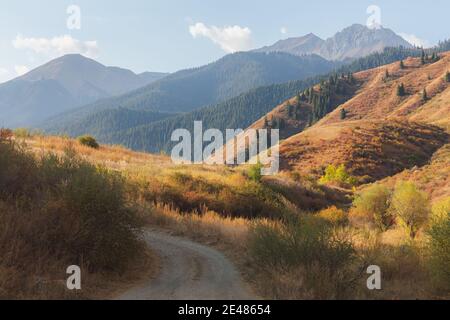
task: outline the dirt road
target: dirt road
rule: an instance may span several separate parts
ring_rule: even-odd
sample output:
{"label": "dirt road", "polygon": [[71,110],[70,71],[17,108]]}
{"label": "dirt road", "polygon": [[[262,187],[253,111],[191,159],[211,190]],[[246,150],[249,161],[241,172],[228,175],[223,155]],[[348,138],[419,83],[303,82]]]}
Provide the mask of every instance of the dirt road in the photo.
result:
{"label": "dirt road", "polygon": [[148,230],[145,234],[145,240],[150,247],[161,256],[161,271],[154,279],[150,279],[146,282],[120,296],[118,300],[237,300],[248,300],[256,298],[247,290],[240,279],[240,275],[232,264],[224,255],[213,249],[187,240],[154,230]]}

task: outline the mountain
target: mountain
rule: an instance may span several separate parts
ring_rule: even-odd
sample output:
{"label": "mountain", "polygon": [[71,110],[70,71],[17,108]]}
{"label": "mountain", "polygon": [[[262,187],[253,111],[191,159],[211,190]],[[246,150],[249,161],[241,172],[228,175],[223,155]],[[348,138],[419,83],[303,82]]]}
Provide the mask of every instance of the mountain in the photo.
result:
{"label": "mountain", "polygon": [[63,56],[35,69],[24,75],[8,82],[0,84],[0,126],[27,126],[38,123],[46,118],[70,109],[79,106],[104,98],[122,94],[146,85],[167,75],[160,73],[145,73],[138,75],[129,70],[113,67],[107,67],[93,60],[77,54]]}
{"label": "mountain", "polygon": [[[151,152],[158,152],[162,150],[169,152],[174,145],[170,140],[172,131],[177,128],[185,128],[193,131],[193,121],[202,121],[205,129],[214,128],[222,130],[229,128],[246,128],[259,119],[263,122],[263,117],[275,107],[282,103],[275,113],[275,119],[282,113],[286,113],[288,103],[294,105],[294,102],[283,102],[310,87],[317,84],[335,74],[334,71],[326,76],[321,75],[306,79],[256,88],[220,103],[189,112],[176,115],[152,122],[144,120],[154,118],[151,112],[145,112],[148,117],[136,118],[129,115],[138,113],[137,111],[125,108],[106,109],[98,112],[89,112],[89,108],[85,108],[85,113],[74,112],[68,121],[61,121],[61,117],[57,117],[53,120],[48,122],[47,132],[52,134],[65,133],[75,137],[84,134],[91,134],[104,143],[121,144],[133,149]],[[421,50],[400,48],[387,48],[381,53],[376,53],[366,57],[358,59],[349,64],[344,66],[337,70],[337,74],[352,72],[369,69],[421,54]],[[294,121],[285,119],[288,124],[292,123],[292,128],[288,125],[286,130],[282,129],[282,136],[291,135],[302,130],[308,121],[307,117]],[[109,113],[115,119],[123,119],[120,121],[110,121]],[[340,102],[342,98],[335,100],[335,104]],[[348,87],[349,92],[352,93],[352,87]],[[268,114],[268,118],[272,119],[272,114]],[[312,107],[302,104],[306,108]]]}
{"label": "mountain", "polygon": [[162,112],[188,112],[198,108],[217,103],[236,96],[251,89],[261,86],[301,79],[332,70],[337,65],[316,55],[300,57],[284,53],[248,53],[243,52],[228,55],[213,63],[197,68],[180,71],[170,75],[161,80],[127,94],[110,99],[106,99],[79,109],[81,113],[84,110],[95,111],[120,107]]}
{"label": "mountain", "polygon": [[[286,82],[291,80],[304,79],[319,74],[327,73],[339,65],[315,55],[299,57],[284,53],[235,53],[227,56],[213,63],[198,68],[179,71],[149,85],[121,96],[101,100],[97,102],[62,114],[48,119],[39,126],[50,132],[63,132],[73,135],[82,132],[92,132],[91,128],[86,125],[88,119],[98,112],[106,110],[127,109],[163,113],[184,113],[222,102],[258,87]],[[116,128],[111,128],[110,133],[115,132]]]}
{"label": "mountain", "polygon": [[273,45],[256,50],[256,52],[286,52],[294,55],[317,54],[328,60],[342,60],[359,58],[373,53],[382,51],[385,47],[399,47],[412,48],[412,45],[391,30],[386,28],[372,29],[359,24],[354,24],[331,37],[331,38],[324,40],[311,33],[305,36],[296,38],[291,38],[279,41]]}

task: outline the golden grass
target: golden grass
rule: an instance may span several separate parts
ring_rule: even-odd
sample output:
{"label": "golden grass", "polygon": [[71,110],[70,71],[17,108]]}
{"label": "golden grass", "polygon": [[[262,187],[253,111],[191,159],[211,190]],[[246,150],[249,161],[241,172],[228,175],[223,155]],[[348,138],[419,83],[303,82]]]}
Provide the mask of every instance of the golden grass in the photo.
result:
{"label": "golden grass", "polygon": [[352,121],[343,123],[339,126],[335,124],[315,127],[285,141],[280,147],[281,167],[286,170],[297,170],[306,174],[322,175],[322,169],[331,164],[336,165],[344,164],[352,175],[363,178],[367,175],[369,183],[400,172],[407,168],[425,165],[435,152],[448,141],[448,135],[441,129],[431,125],[402,121]]}

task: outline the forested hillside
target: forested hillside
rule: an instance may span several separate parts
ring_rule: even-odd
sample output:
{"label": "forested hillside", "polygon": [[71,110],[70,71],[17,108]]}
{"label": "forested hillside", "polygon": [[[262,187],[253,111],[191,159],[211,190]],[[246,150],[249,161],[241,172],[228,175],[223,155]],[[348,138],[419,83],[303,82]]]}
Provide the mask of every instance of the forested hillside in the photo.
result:
{"label": "forested hillside", "polygon": [[58,127],[68,126],[73,120],[91,115],[95,112],[108,109],[125,108],[140,110],[175,113],[192,111],[210,105],[216,104],[258,87],[291,81],[305,79],[320,74],[326,73],[335,68],[338,64],[326,60],[318,56],[295,56],[283,53],[255,53],[244,52],[229,55],[211,64],[201,67],[177,72],[147,86],[117,97],[102,100],[56,117],[42,123],[41,127],[48,129],[53,132]]}

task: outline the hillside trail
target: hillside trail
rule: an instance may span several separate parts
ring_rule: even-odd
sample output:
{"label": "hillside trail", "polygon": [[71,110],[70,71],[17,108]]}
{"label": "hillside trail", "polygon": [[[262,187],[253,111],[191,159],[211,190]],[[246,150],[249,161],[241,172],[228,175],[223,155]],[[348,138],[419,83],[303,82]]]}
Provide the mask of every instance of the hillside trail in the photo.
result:
{"label": "hillside trail", "polygon": [[161,271],[154,277],[120,295],[116,300],[251,300],[258,299],[245,286],[238,272],[231,262],[221,253],[213,249],[182,238],[173,236],[157,230],[147,229],[144,235],[144,239],[148,246],[160,256],[161,262]]}

